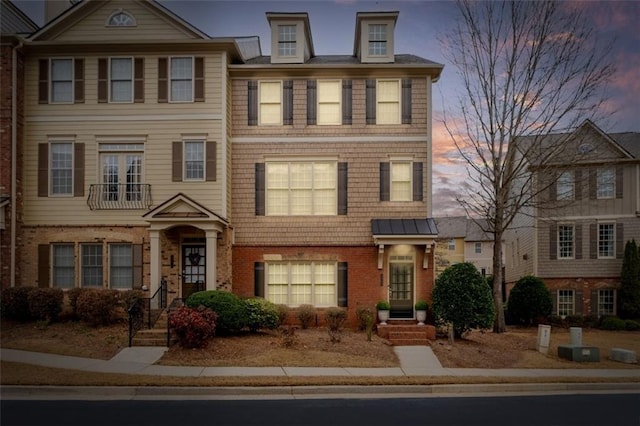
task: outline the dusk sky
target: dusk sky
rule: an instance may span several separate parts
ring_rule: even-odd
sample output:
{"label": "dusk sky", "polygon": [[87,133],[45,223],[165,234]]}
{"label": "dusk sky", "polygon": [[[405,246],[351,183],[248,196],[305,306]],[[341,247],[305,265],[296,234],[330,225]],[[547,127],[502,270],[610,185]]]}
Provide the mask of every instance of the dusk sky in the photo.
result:
{"label": "dusk sky", "polygon": [[[307,12],[309,16],[315,53],[319,55],[328,54],[352,54],[353,48],[356,13],[360,11],[400,11],[395,32],[395,52],[413,54],[445,65],[441,78],[434,86],[433,107],[433,147],[434,163],[433,186],[433,216],[463,214],[454,198],[466,178],[464,167],[457,159],[455,148],[445,132],[442,122],[444,109],[456,108],[456,100],[460,92],[456,71],[445,59],[437,38],[451,27],[458,11],[452,1],[363,1],[349,0],[299,1],[273,1],[161,0],[160,3],[210,36],[259,36],[263,55],[270,55],[270,34],[265,12]],[[637,22],[640,17],[640,1],[585,1],[565,3],[582,9],[588,22],[602,39],[616,38],[612,53],[619,69],[609,89],[610,99],[604,112],[608,117],[595,124],[607,132],[640,131],[640,27]],[[37,24],[42,25],[42,1],[24,1],[13,1],[28,14]]]}

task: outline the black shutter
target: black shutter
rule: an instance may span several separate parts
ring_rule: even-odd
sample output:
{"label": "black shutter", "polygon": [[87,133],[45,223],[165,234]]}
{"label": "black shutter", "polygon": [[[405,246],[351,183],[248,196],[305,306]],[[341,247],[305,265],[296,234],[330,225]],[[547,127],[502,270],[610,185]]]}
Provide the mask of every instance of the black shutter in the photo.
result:
{"label": "black shutter", "polygon": [[264,298],[265,292],[265,266],[264,262],[254,262],[254,297],[260,297]]}
{"label": "black shutter", "polygon": [[248,125],[253,126],[258,124],[258,120],[257,91],[258,86],[257,81],[253,80],[249,80],[247,85],[248,89]]}
{"label": "black shutter", "polygon": [[590,224],[589,238],[590,240],[590,259],[597,259],[598,255],[598,241],[597,224]]}
{"label": "black shutter", "polygon": [[84,188],[85,156],[85,148],[84,143],[74,143],[74,162],[73,177],[74,197],[84,197]]}
{"label": "black shutter", "polygon": [[317,123],[317,80],[307,80],[307,125],[316,125]]}
{"label": "black shutter", "polygon": [[575,227],[575,259],[582,259],[582,246],[583,242],[582,233],[582,225],[580,224],[576,224]]}
{"label": "black shutter", "polygon": [[133,276],[133,289],[138,290],[142,289],[143,283],[143,244],[132,244]]}
{"label": "black shutter", "polygon": [[206,142],[206,162],[205,175],[206,181],[216,181],[217,175],[217,144],[215,141]]}
{"label": "black shutter", "polygon": [[159,103],[164,103],[168,102],[168,57],[159,57],[158,60],[158,93],[157,95]]}
{"label": "black shutter", "polygon": [[592,290],[591,293],[590,306],[591,312],[590,310],[591,315],[598,315],[598,301],[599,291],[597,290]]}
{"label": "black shutter", "polygon": [[575,192],[574,196],[575,200],[581,200],[583,197],[582,193],[583,191],[582,174],[582,170],[579,169],[574,171],[574,177]]}
{"label": "black shutter", "polygon": [[616,167],[615,174],[616,172],[615,181],[615,198],[619,198],[617,199],[623,198],[623,167],[619,166],[620,167]]}
{"label": "black shutter", "polygon": [[348,262],[339,262],[338,265],[338,307],[348,307]]}
{"label": "black shutter", "polygon": [[616,223],[616,258],[618,259],[622,259],[624,254],[624,234],[623,223]]}
{"label": "black shutter", "polygon": [[338,165],[338,215],[347,215],[348,205],[348,163],[344,162],[340,162]]}
{"label": "black shutter", "polygon": [[548,189],[549,193],[549,201],[553,201],[557,200],[557,183],[558,175],[554,173],[550,173],[550,176],[551,182]]}
{"label": "black shutter", "polygon": [[583,307],[584,303],[583,292],[582,290],[575,290],[574,293],[574,314],[577,315],[582,315],[584,310]]}
{"label": "black shutter", "polygon": [[352,80],[342,80],[342,125],[352,125]]}
{"label": "black shutter", "polygon": [[376,124],[376,80],[366,80],[366,124]]}
{"label": "black shutter", "polygon": [[283,80],[283,125],[293,125],[293,80]]}
{"label": "black shutter", "polygon": [[80,58],[75,58],[73,62],[74,66],[74,103],[84,103],[84,90],[85,86],[84,75],[84,59]]}
{"label": "black shutter", "polygon": [[419,162],[413,162],[413,201],[423,201],[423,163]]}
{"label": "black shutter", "polygon": [[390,201],[390,162],[380,162],[380,201]]}
{"label": "black shutter", "polygon": [[556,222],[549,224],[549,260],[557,260],[557,234],[558,230]]}
{"label": "black shutter", "polygon": [[39,72],[38,79],[39,83],[38,90],[38,102],[41,104],[47,104],[49,101],[49,90],[48,86],[49,80],[48,74],[49,74],[49,59],[39,59]]}
{"label": "black shutter", "polygon": [[589,198],[593,200],[598,198],[597,197],[597,170],[595,169],[590,169],[589,172]]}
{"label": "black shutter", "polygon": [[50,248],[49,244],[38,244],[38,287],[43,288],[49,287],[50,283]]}
{"label": "black shutter", "polygon": [[183,149],[182,142],[172,142],[172,181],[177,182],[182,181],[182,155]]}
{"label": "black shutter", "polygon": [[98,58],[98,69],[97,92],[97,103],[108,103],[108,60],[105,58]]}
{"label": "black shutter", "polygon": [[256,163],[255,166],[255,216],[265,216],[265,163]]}
{"label": "black shutter", "polygon": [[402,79],[402,124],[411,124],[412,120],[412,79]]}
{"label": "black shutter", "polygon": [[194,102],[205,102],[205,94],[204,57],[194,57]]}
{"label": "black shutter", "polygon": [[558,310],[557,303],[558,294],[557,290],[553,290],[551,291],[550,291],[552,298],[552,313],[553,315],[557,315],[558,314]]}
{"label": "black shutter", "polygon": [[144,58],[134,58],[134,103],[143,103],[145,98],[144,91]]}
{"label": "black shutter", "polygon": [[48,152],[49,144],[47,143],[39,143],[38,146],[38,197],[47,197],[49,194],[48,182],[49,172],[48,168],[49,162]]}

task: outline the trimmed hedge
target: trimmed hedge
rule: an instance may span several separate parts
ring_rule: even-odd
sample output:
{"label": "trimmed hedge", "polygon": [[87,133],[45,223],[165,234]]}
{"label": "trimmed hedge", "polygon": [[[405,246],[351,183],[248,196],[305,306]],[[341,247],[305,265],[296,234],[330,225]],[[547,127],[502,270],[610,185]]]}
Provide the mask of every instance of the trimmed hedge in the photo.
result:
{"label": "trimmed hedge", "polygon": [[76,311],[79,319],[95,327],[103,325],[108,325],[116,322],[121,318],[118,314],[120,306],[120,293],[118,290],[96,289],[86,289],[86,291],[80,292],[76,302]]}
{"label": "trimmed hedge", "polygon": [[30,291],[27,298],[29,307],[29,312],[32,319],[46,321],[55,321],[62,310],[64,298],[64,293],[62,289],[56,288],[34,288],[34,290]]}
{"label": "trimmed hedge", "polygon": [[7,319],[19,321],[25,321],[31,319],[29,308],[28,296],[31,291],[38,289],[35,287],[14,287],[3,289],[0,296],[0,309],[2,317]]}
{"label": "trimmed hedge", "polygon": [[309,327],[316,317],[316,311],[315,307],[309,304],[301,304],[297,309],[297,317],[300,322],[302,329],[306,329]]}
{"label": "trimmed hedge", "polygon": [[247,324],[251,332],[256,332],[260,329],[273,329],[277,328],[280,322],[279,315],[276,305],[262,298],[250,298],[244,300],[246,312]]}
{"label": "trimmed hedge", "polygon": [[325,321],[330,339],[332,343],[340,342],[341,338],[341,332],[344,324],[347,318],[347,314],[346,310],[336,307],[330,307],[325,310],[324,315]]}
{"label": "trimmed hedge", "polygon": [[215,335],[217,315],[211,310],[202,306],[196,309],[185,306],[183,306],[169,313],[169,325],[173,330],[177,337],[179,344],[185,348],[203,348],[207,347],[209,339]]}
{"label": "trimmed hedge", "polygon": [[201,305],[212,310],[219,316],[216,325],[217,332],[221,334],[238,332],[246,326],[246,310],[245,305],[239,297],[229,292],[213,290],[215,291],[207,291],[197,292],[188,297],[185,303],[188,307],[197,308]]}

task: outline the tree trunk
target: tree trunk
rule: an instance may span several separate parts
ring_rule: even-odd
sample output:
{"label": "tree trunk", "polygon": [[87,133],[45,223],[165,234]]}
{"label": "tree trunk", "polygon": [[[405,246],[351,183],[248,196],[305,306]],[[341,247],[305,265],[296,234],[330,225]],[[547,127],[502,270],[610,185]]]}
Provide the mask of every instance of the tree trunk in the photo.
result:
{"label": "tree trunk", "polygon": [[502,243],[503,233],[501,227],[494,232],[493,268],[493,282],[492,289],[495,312],[494,325],[493,329],[494,333],[502,333],[506,331],[506,326],[504,312],[503,308],[502,291],[503,272],[502,265]]}

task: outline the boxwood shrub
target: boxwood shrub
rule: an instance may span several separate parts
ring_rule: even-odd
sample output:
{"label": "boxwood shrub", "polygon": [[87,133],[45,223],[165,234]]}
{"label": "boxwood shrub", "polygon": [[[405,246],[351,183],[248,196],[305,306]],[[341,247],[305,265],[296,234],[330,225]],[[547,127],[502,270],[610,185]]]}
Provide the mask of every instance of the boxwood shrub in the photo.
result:
{"label": "boxwood shrub", "polygon": [[56,320],[62,309],[64,298],[64,293],[62,289],[58,288],[35,288],[29,292],[27,297],[29,308],[29,312],[32,319],[51,322]]}
{"label": "boxwood shrub", "polygon": [[197,308],[201,305],[214,311],[218,316],[216,327],[217,333],[222,334],[236,333],[241,330],[247,325],[246,318],[246,309],[243,300],[231,293],[224,291],[212,290],[214,291],[207,291],[197,292],[188,297],[185,303],[188,307]]}
{"label": "boxwood shrub", "polygon": [[250,298],[244,300],[246,312],[247,325],[251,332],[256,332],[260,329],[276,329],[280,323],[278,311],[276,305],[262,298]]}
{"label": "boxwood shrub", "polygon": [[36,287],[14,287],[3,289],[0,296],[0,311],[3,318],[19,321],[26,321],[30,319],[28,296],[30,292],[36,289]]}
{"label": "boxwood shrub", "polygon": [[87,289],[87,291],[81,292],[76,301],[76,311],[79,319],[86,323],[95,327],[103,325],[109,325],[115,323],[122,318],[118,314],[121,309],[120,304],[120,293],[118,290],[102,289]]}

